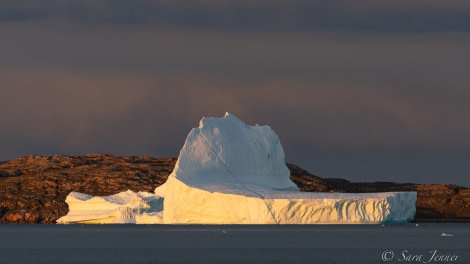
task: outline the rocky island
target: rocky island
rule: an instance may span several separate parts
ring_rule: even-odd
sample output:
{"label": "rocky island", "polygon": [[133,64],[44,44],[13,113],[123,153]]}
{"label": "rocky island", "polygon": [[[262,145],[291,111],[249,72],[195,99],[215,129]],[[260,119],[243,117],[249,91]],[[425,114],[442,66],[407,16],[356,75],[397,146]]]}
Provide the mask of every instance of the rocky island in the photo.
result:
{"label": "rocky island", "polygon": [[[470,219],[470,189],[448,184],[422,184],[385,182],[363,183],[353,183],[343,179],[327,179],[316,176],[293,164],[284,165],[284,154],[277,137],[269,127],[247,126],[233,115],[228,114],[222,119],[201,119],[200,127],[193,130],[188,137],[177,162],[176,158],[124,157],[102,154],[92,154],[85,156],[27,156],[0,163],[0,223],[55,223],[61,218],[60,222],[75,222],[81,219],[86,220],[98,204],[93,203],[90,213],[86,202],[94,196],[107,196],[121,193],[143,202],[148,198],[153,201],[162,198],[165,217],[139,212],[129,212],[133,222],[137,222],[134,217],[151,217],[152,221],[156,219],[162,223],[239,223],[272,223],[371,223],[408,221],[415,215],[414,221],[465,221]],[[105,212],[102,219],[110,218],[108,207],[121,204],[121,196],[116,196],[110,204],[104,199]],[[77,207],[74,215],[68,214],[71,200],[86,208]],[[232,202],[233,211],[220,212],[221,206]],[[169,188],[169,196],[151,194],[154,190],[158,193]],[[325,213],[317,211],[318,206],[333,211]],[[339,203],[346,203],[347,208],[338,209]],[[194,201],[198,196],[205,201]],[[193,198],[187,195],[194,192]],[[268,211],[260,214],[266,207]],[[130,216],[124,212],[124,218]]]}
{"label": "rocky island", "polygon": [[[176,158],[161,158],[126,156],[117,156],[106,154],[91,154],[84,156],[65,155],[43,156],[25,156],[0,163],[0,223],[55,223],[57,219],[67,214],[69,210],[65,201],[68,194],[73,191],[90,194],[96,196],[105,196],[129,190],[150,192],[165,182],[176,164]],[[382,182],[356,183],[341,179],[320,178],[293,164],[286,164],[290,171],[290,179],[304,192],[351,192],[355,193],[368,192],[411,191],[417,191],[416,213],[414,221],[470,221],[470,188],[463,187],[450,184],[425,184]]]}

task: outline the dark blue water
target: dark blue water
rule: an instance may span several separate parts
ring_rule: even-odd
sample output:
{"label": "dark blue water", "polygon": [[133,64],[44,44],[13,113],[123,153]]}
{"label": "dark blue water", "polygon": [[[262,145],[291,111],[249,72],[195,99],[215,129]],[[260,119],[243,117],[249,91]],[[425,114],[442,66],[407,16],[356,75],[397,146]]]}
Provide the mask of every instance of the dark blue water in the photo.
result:
{"label": "dark blue water", "polygon": [[[341,225],[267,226],[213,226],[121,225],[0,225],[0,263],[192,263],[470,263],[470,224],[409,224],[405,225]],[[454,236],[440,236],[443,232]]]}

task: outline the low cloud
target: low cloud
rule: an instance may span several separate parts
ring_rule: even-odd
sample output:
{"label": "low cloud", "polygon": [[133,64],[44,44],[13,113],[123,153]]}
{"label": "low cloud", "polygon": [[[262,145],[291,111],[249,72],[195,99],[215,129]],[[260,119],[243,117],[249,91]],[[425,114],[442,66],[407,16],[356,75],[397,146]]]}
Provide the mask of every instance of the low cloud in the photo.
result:
{"label": "low cloud", "polygon": [[[467,111],[452,98],[439,97],[432,101],[398,95],[377,88],[341,83],[325,83],[310,81],[274,79],[260,80],[256,82],[236,81],[215,76],[175,76],[118,72],[99,75],[53,70],[42,70],[38,72],[23,69],[15,71],[2,69],[9,76],[1,78],[5,87],[15,87],[2,92],[3,103],[0,108],[3,131],[2,141],[20,142],[24,139],[36,142],[31,149],[32,153],[42,148],[41,143],[54,141],[57,146],[54,151],[72,153],[103,152],[128,153],[154,155],[176,155],[190,129],[196,125],[201,116],[222,116],[225,111],[230,111],[249,123],[269,124],[276,130],[289,151],[301,145],[307,145],[318,149],[340,149],[347,150],[418,148],[427,149],[452,148],[467,149],[469,126]],[[9,158],[9,149],[2,149],[2,156]],[[465,93],[454,96],[469,96]],[[21,81],[27,75],[27,81]]]}

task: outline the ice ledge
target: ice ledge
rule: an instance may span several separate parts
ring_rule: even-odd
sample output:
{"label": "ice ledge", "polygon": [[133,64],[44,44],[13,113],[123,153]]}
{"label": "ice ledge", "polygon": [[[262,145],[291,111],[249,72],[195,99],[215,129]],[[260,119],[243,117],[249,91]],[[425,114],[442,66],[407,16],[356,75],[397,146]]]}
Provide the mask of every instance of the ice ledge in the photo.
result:
{"label": "ice ledge", "polygon": [[272,191],[257,190],[264,198],[208,191],[190,187],[177,179],[171,178],[167,183],[166,192],[180,194],[176,196],[170,195],[164,199],[163,223],[168,224],[370,224],[393,223],[404,223],[412,220],[416,212],[415,205],[417,194],[412,192],[361,193],[357,194],[349,193],[320,193]]}
{"label": "ice ledge", "polygon": [[98,196],[94,197],[90,195],[75,192],[71,192],[67,197],[65,201],[69,207],[69,214],[58,219],[56,223],[63,224],[71,224],[75,223],[86,224],[123,224],[127,223],[134,224],[155,224],[162,223],[163,198],[151,193],[145,192],[140,192],[136,193],[130,190],[109,196]]}
{"label": "ice ledge", "polygon": [[[63,224],[75,223],[94,224],[122,224],[126,223],[141,224],[367,224],[404,223],[413,219],[415,212],[416,192],[357,193],[322,193],[294,192],[257,190],[264,198],[257,197],[208,191],[191,187],[175,178],[170,178],[168,182],[156,189],[156,194],[129,191],[105,197],[95,197],[73,192],[67,197],[66,201],[70,209],[69,214],[61,218],[57,222]],[[169,195],[165,198],[160,197],[164,193],[175,193],[179,195]]]}

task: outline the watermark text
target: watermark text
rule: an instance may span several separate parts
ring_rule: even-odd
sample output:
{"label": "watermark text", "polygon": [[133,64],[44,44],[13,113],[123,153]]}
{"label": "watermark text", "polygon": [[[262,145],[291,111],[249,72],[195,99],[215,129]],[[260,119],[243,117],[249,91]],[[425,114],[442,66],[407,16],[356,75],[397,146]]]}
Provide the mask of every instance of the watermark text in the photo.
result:
{"label": "watermark text", "polygon": [[386,250],[382,252],[381,258],[383,262],[390,262],[392,261],[396,263],[448,263],[456,262],[459,260],[459,256],[455,254],[448,252],[440,251],[436,249],[426,251],[418,252],[413,252],[405,249],[400,251]]}

